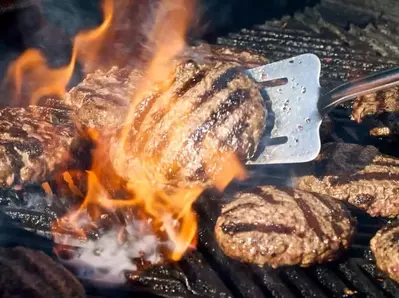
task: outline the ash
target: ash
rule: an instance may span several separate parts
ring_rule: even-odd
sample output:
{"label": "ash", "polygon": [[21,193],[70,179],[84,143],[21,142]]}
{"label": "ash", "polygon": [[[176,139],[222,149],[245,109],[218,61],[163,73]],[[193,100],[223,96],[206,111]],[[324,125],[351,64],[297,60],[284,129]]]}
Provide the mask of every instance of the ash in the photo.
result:
{"label": "ash", "polygon": [[123,242],[121,239],[121,231],[123,227],[114,228],[106,233],[96,240],[90,240],[85,243],[73,257],[68,260],[60,259],[64,264],[72,267],[79,278],[90,280],[92,282],[99,282],[109,284],[120,284],[126,282],[125,272],[130,271],[140,271],[140,269],[134,260],[139,260],[148,264],[159,264],[162,260],[159,249],[164,244],[148,229],[143,229],[144,225],[142,221],[137,221],[124,228]]}

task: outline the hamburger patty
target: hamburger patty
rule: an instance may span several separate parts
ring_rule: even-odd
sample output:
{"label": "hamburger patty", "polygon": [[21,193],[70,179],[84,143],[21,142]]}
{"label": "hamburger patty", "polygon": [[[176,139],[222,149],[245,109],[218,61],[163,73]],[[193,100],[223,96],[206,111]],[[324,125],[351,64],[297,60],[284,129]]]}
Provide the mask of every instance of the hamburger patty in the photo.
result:
{"label": "hamburger patty", "polygon": [[298,190],[286,188],[278,188],[271,186],[263,186],[248,191],[240,192],[234,196],[234,200],[223,207],[222,212],[216,223],[215,230],[216,240],[225,254],[233,258],[247,262],[261,265],[268,264],[274,267],[298,264],[305,267],[315,263],[320,263],[335,259],[341,251],[349,246],[355,230],[354,222],[345,206],[337,200],[324,196],[313,194]]}
{"label": "hamburger patty", "polygon": [[[264,130],[266,118],[266,111],[263,98],[255,82],[242,73],[240,65],[233,63],[220,62],[201,64],[189,60],[181,63],[176,67],[171,85],[165,90],[157,90],[144,97],[138,105],[136,114],[130,129],[127,152],[131,153],[128,167],[134,167],[138,157],[142,159],[149,159],[156,164],[156,172],[166,178],[167,184],[192,185],[198,184],[206,186],[210,184],[209,171],[214,175],[221,169],[213,162],[209,162],[209,158],[215,153],[227,151],[233,151],[243,160],[253,157]],[[118,139],[114,138],[113,144],[118,143]]]}
{"label": "hamburger patty", "polygon": [[0,183],[2,187],[7,187],[44,182],[50,178],[58,171],[66,168],[70,160],[71,154],[79,138],[76,126],[70,118],[70,112],[52,108],[33,106],[25,108],[6,108],[0,111]]}
{"label": "hamburger patty", "polygon": [[320,156],[311,164],[311,174],[297,178],[295,182],[295,187],[307,191],[328,195],[340,200],[345,200],[357,207],[364,210],[372,216],[381,216],[395,218],[399,216],[399,159],[380,154],[377,148],[370,146],[364,147],[356,144],[334,143],[323,144]]}
{"label": "hamburger patty", "polygon": [[[121,126],[128,110],[128,108],[138,82],[142,77],[142,71],[128,67],[124,68],[113,67],[109,70],[98,70],[93,73],[87,75],[85,79],[79,84],[68,92],[65,97],[65,103],[73,109],[77,111],[77,120],[87,127],[94,128],[111,130]],[[200,61],[204,64],[213,65],[216,61],[236,64],[246,68],[258,66],[267,63],[267,59],[254,53],[238,49],[214,46],[201,45],[194,47],[188,47],[177,59],[184,61],[191,60]]]}
{"label": "hamburger patty", "polygon": [[46,297],[81,298],[86,297],[85,291],[82,285],[77,281],[73,275],[62,266],[56,263],[48,256],[42,252],[20,247],[13,248],[0,248],[0,262],[1,266],[0,275],[0,292],[2,297],[28,297],[35,298]]}
{"label": "hamburger patty", "polygon": [[399,283],[399,221],[389,224],[378,231],[376,235],[371,239],[370,246],[373,253],[375,257],[377,266],[383,271],[388,274],[389,277]]}
{"label": "hamburger patty", "polygon": [[[75,123],[86,128],[95,128],[101,131],[113,131],[121,127],[127,112],[131,99],[142,73],[138,69],[114,67],[107,71],[99,70],[87,76],[84,81],[69,91],[62,102],[56,99],[48,98],[46,102],[47,107],[7,108],[0,112],[0,128],[2,132],[0,151],[0,182],[2,186],[10,186],[42,182],[52,178],[52,175],[66,165],[65,159],[70,152],[77,138]],[[197,122],[199,131],[192,137],[201,138],[200,130],[208,132],[231,109],[239,105],[241,111],[226,117],[226,126],[220,126],[217,134],[224,135],[229,134],[217,148],[230,148],[244,155],[250,155],[255,148],[262,129],[259,125],[264,118],[263,102],[253,83],[228,66],[223,66],[224,62],[245,67],[260,65],[268,61],[262,57],[245,51],[221,47],[210,47],[200,46],[187,49],[184,54],[186,59],[198,59],[204,62],[199,68],[195,63],[184,63],[176,77],[172,90],[187,94],[196,93],[199,97],[201,90],[195,87],[199,80],[203,93],[204,103],[213,101],[215,97],[213,91],[223,89],[226,102],[219,107],[223,109],[213,114],[212,119],[202,126]],[[227,79],[216,80],[214,67],[219,59],[223,69],[217,70],[227,72]],[[234,83],[229,83],[229,90],[224,84],[229,80],[229,76],[238,74]],[[249,103],[241,106],[242,101],[254,103],[254,108],[260,108],[251,115],[252,109],[248,107]],[[188,175],[194,176],[196,166]],[[211,108],[205,104],[199,110]],[[233,131],[221,131],[229,126]],[[205,71],[209,72],[201,79]],[[231,98],[225,93],[232,93]],[[246,92],[251,96],[248,100]],[[258,117],[259,123],[254,121]],[[220,85],[214,86],[213,82]],[[182,87],[180,91],[175,89]],[[236,82],[241,80],[241,84]],[[162,114],[161,110],[158,117]]]}
{"label": "hamburger patty", "polygon": [[399,135],[399,86],[368,94],[360,97],[356,99],[353,105],[352,118],[358,122],[364,122],[370,126],[370,134],[376,136],[382,136]]}

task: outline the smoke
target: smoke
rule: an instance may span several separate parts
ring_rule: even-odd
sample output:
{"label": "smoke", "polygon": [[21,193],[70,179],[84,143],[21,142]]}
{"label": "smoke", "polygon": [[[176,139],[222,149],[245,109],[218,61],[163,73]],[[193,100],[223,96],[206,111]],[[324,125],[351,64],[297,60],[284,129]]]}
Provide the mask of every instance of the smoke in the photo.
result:
{"label": "smoke", "polygon": [[[162,256],[160,252],[160,248],[168,243],[162,243],[151,231],[149,227],[145,228],[145,223],[142,221],[134,221],[126,227],[115,227],[111,230],[106,232],[98,240],[90,240],[84,243],[80,243],[80,249],[70,259],[66,260],[60,257],[60,260],[69,267],[72,267],[76,275],[83,279],[88,279],[95,282],[118,284],[126,282],[124,273],[127,271],[137,271],[141,269],[138,264],[146,263],[147,264],[159,264],[162,260]],[[73,244],[65,238],[54,239],[60,244]],[[125,231],[123,243],[121,241],[121,231]]]}

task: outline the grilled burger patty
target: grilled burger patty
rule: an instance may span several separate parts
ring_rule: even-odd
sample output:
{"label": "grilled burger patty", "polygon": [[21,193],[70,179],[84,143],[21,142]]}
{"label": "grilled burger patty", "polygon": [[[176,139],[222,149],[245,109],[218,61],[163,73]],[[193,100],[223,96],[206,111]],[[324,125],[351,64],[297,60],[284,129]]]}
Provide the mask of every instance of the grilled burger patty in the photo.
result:
{"label": "grilled burger patty", "polygon": [[345,206],[339,201],[325,196],[313,194],[298,190],[286,188],[278,188],[271,186],[263,186],[248,191],[240,192],[234,196],[234,200],[223,207],[222,212],[216,223],[215,230],[216,240],[225,254],[231,257],[247,262],[261,265],[268,264],[274,267],[298,264],[305,267],[315,263],[321,263],[336,258],[340,251],[348,247],[355,231],[354,222]]}
{"label": "grilled burger patty", "polygon": [[70,118],[68,111],[51,108],[34,106],[24,108],[6,108],[0,111],[0,183],[2,187],[9,187],[19,185],[38,183],[43,182],[52,177],[56,171],[61,170],[67,166],[67,162],[70,156],[72,148],[77,145],[78,135],[76,126]]}
{"label": "grilled burger patty", "polygon": [[86,297],[85,291],[83,287],[70,272],[60,265],[56,263],[48,256],[42,252],[20,247],[13,248],[0,248],[0,262],[1,266],[0,273],[0,295],[3,297],[20,297],[41,298],[56,297],[75,298]]}
{"label": "grilled burger patty", "polygon": [[[193,61],[185,61],[176,67],[171,85],[165,90],[153,92],[143,98],[138,105],[137,112],[132,124],[128,142],[131,155],[129,166],[134,167],[138,156],[144,159],[149,159],[157,166],[156,171],[167,179],[167,184],[192,185],[198,184],[205,185],[210,184],[208,170],[215,174],[219,169],[217,165],[209,161],[211,154],[226,151],[233,151],[242,159],[250,158],[254,154],[265,127],[266,113],[263,99],[255,82],[242,73],[242,68],[235,63],[218,62],[201,64]],[[117,139],[111,143],[118,143]]]}
{"label": "grilled burger patty", "polygon": [[[65,97],[65,103],[73,109],[77,111],[77,120],[87,127],[94,128],[111,130],[121,126],[128,110],[129,103],[132,98],[138,82],[142,77],[143,73],[138,69],[134,69],[129,67],[123,68],[113,67],[109,70],[98,70],[91,74],[88,74],[82,82],[68,92]],[[200,45],[193,47],[188,47],[177,59],[184,61],[192,60],[199,61],[204,64],[213,65],[216,61],[236,64],[246,68],[258,66],[267,63],[267,59],[254,53],[234,48],[230,48],[215,46]],[[198,78],[192,78],[193,83]],[[188,90],[191,87],[187,85]]]}
{"label": "grilled burger patty", "polygon": [[320,156],[312,163],[312,174],[297,178],[295,182],[295,187],[304,190],[329,195],[337,199],[345,200],[357,207],[364,210],[372,216],[381,216],[394,218],[399,216],[399,159],[383,155],[379,153],[377,148],[370,146],[364,147],[356,144],[336,143],[330,143],[323,145]]}
{"label": "grilled burger patty", "polygon": [[377,265],[380,269],[389,275],[389,277],[399,283],[399,221],[389,224],[378,231],[376,235],[372,238],[370,243],[371,249],[375,257]]}
{"label": "grilled burger patty", "polygon": [[360,97],[356,99],[353,105],[352,115],[352,119],[356,120],[359,123],[363,121],[370,123],[371,127],[370,134],[376,136],[380,136],[399,135],[399,86],[368,94]]}

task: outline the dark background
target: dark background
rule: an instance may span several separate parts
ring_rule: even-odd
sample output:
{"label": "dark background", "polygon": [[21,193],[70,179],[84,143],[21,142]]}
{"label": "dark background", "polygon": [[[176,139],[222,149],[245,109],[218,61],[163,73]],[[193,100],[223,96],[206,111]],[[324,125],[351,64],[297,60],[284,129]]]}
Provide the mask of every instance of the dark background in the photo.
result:
{"label": "dark background", "polygon": [[[13,57],[28,47],[34,47],[41,48],[51,59],[54,66],[63,64],[69,60],[69,55],[67,50],[71,37],[84,28],[94,27],[101,23],[101,12],[98,0],[66,0],[62,1],[54,0],[32,0],[33,3],[40,3],[40,8],[35,4],[31,6],[27,5],[12,5],[8,7],[15,9],[4,9],[8,4],[0,4],[0,44],[1,58],[0,71],[4,71],[4,64],[9,57]],[[201,38],[211,42],[217,37],[233,31],[237,31],[241,28],[247,28],[253,25],[262,23],[271,18],[280,17],[284,14],[290,14],[317,1],[313,0],[199,0],[199,7],[197,25],[195,32],[197,38]],[[155,1],[149,0],[132,0],[132,2],[139,3],[144,6]],[[132,11],[131,16],[136,18],[138,13],[145,14],[145,9],[139,12]],[[8,2],[27,4],[26,0]],[[23,9],[18,7],[28,6]]]}

